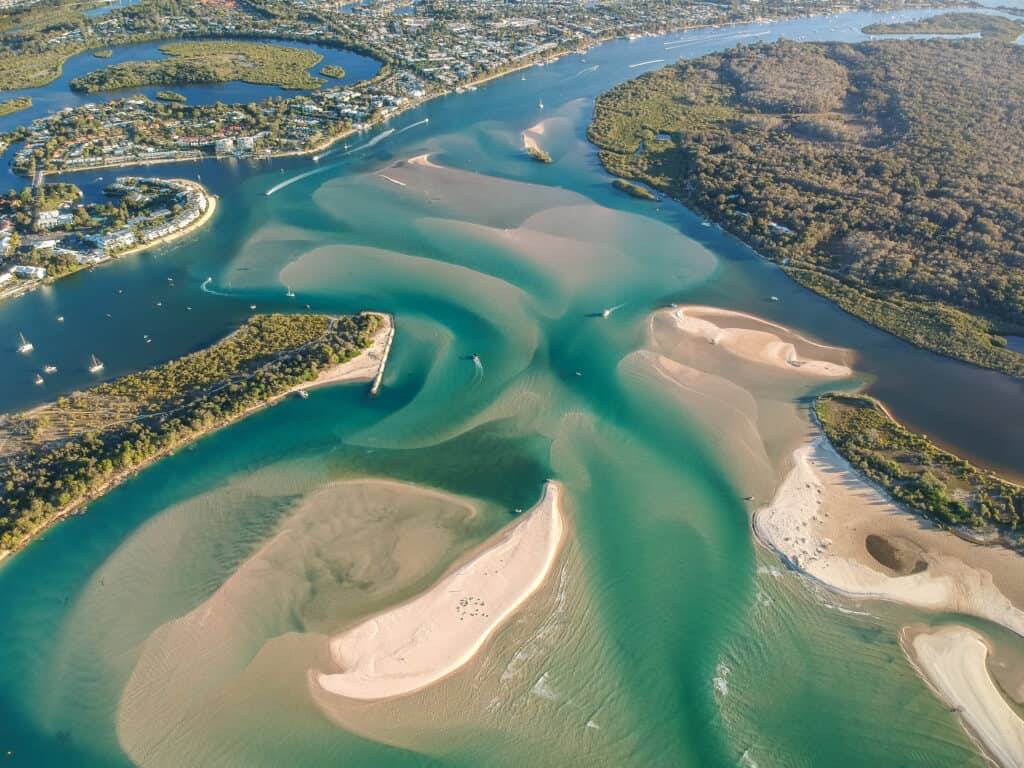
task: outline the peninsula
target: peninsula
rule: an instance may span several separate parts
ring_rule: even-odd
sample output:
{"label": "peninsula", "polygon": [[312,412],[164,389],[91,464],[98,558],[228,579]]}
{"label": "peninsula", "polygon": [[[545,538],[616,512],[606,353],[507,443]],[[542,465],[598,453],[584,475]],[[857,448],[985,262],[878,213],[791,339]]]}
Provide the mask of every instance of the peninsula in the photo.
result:
{"label": "peninsula", "polygon": [[1024,105],[1024,49],[995,39],[882,40],[855,45],[783,42],[745,46],[669,66],[613,88],[598,99],[589,133],[606,168],[613,174],[647,184],[682,201],[783,266],[791,277],[857,316],[920,347],[1024,378],[1024,355],[1007,348],[1007,336],[1021,335],[1024,324],[1024,220],[1024,154],[1006,149],[1024,146],[1024,129],[1013,113]]}
{"label": "peninsula", "polygon": [[0,507],[7,511],[0,521],[0,560],[21,548],[48,526],[80,510],[85,502],[95,499],[153,461],[296,390],[327,383],[373,379],[384,360],[384,350],[393,324],[389,316],[366,313],[354,316],[298,315],[256,315],[226,338],[208,348],[149,370],[131,374],[21,413],[0,416]]}

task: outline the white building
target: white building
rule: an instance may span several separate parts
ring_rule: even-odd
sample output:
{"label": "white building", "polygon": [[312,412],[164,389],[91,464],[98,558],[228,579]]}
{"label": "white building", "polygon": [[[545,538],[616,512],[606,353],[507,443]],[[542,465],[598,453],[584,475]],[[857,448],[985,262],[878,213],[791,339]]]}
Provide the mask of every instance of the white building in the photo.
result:
{"label": "white building", "polygon": [[73,214],[62,212],[58,210],[40,211],[36,217],[36,225],[41,229],[48,230],[69,225],[73,223]]}
{"label": "white building", "polygon": [[33,266],[22,265],[18,265],[13,268],[12,272],[16,277],[24,279],[42,279],[46,277],[46,272],[45,268]]}

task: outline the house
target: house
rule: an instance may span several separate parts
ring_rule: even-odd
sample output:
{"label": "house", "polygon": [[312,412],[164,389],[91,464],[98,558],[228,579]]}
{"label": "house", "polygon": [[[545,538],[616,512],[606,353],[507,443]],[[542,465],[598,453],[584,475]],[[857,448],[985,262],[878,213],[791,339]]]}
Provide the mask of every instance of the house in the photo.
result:
{"label": "house", "polygon": [[14,267],[12,271],[15,276],[22,279],[42,279],[46,277],[46,272],[45,268],[33,266],[22,265],[18,265]]}
{"label": "house", "polygon": [[14,275],[8,271],[9,272],[0,273],[0,287],[7,283],[14,279]]}
{"label": "house", "polygon": [[69,225],[73,223],[73,214],[55,210],[50,211],[40,211],[36,216],[36,225],[41,229],[48,230]]}

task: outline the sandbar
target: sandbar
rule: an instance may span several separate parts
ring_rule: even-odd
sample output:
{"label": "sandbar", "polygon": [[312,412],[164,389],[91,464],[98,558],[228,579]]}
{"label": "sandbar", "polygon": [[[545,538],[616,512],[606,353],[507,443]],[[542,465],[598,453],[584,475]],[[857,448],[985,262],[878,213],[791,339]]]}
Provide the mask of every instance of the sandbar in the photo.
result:
{"label": "sandbar", "polygon": [[[724,323],[732,319],[752,320],[766,328],[774,328],[787,334],[793,334],[788,329],[753,316],[711,307],[692,306],[676,309],[672,315],[679,329],[685,333],[721,347],[727,352],[741,359],[759,364],[819,377],[842,378],[848,377],[852,374],[850,367],[825,360],[805,359],[800,357],[793,343],[784,340],[777,334],[767,330],[739,327],[725,327]],[[823,349],[835,349],[820,345],[814,344]]]}
{"label": "sandbar", "polygon": [[538,504],[508,527],[487,541],[473,558],[459,566],[427,591],[410,601],[368,619],[331,638],[329,645],[331,657],[340,671],[315,674],[315,684],[329,693],[354,699],[373,700],[407,695],[431,685],[468,663],[506,618],[542,586],[558,555],[565,528],[560,507],[561,487],[549,480]]}
{"label": "sandbar", "polygon": [[1014,768],[1024,765],[1024,723],[1003,697],[988,672],[986,662],[989,651],[984,639],[973,630],[960,626],[948,626],[933,632],[903,633],[902,644],[918,671],[943,701],[958,712],[967,729],[996,763],[1007,768]]}
{"label": "sandbar", "polygon": [[540,150],[537,138],[544,135],[545,131],[545,125],[543,120],[534,125],[522,132],[522,140],[526,149]]}
{"label": "sandbar", "polygon": [[781,555],[782,559],[828,587],[851,596],[886,599],[929,610],[962,613],[988,619],[1024,637],[1024,586],[1020,577],[1022,562],[1019,555],[1006,549],[973,544],[932,526],[929,522],[901,508],[853,469],[832,447],[822,433],[815,428],[808,442],[796,449],[792,457],[793,465],[770,503],[756,511],[752,525],[758,538]]}

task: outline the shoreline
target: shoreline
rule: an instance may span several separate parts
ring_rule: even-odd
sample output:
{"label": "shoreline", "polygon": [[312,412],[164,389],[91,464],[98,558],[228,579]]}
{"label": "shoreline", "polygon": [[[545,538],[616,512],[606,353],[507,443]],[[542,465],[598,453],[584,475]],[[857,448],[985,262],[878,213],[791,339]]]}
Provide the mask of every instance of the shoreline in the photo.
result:
{"label": "shoreline", "polygon": [[936,697],[956,712],[961,723],[971,739],[988,758],[1003,768],[1013,768],[1024,765],[1024,722],[1007,702],[989,673],[986,664],[990,649],[983,636],[971,629],[957,625],[948,625],[933,631],[917,631],[910,627],[904,627],[900,634],[900,644],[910,664]]}
{"label": "shoreline", "polygon": [[880,599],[929,611],[961,613],[992,621],[1024,638],[1024,596],[1019,577],[1022,564],[1016,552],[970,543],[894,503],[836,452],[818,426],[814,426],[806,442],[793,452],[793,465],[769,503],[756,509],[750,522],[757,541],[782,559],[784,563],[832,591],[853,599]]}
{"label": "shoreline", "polygon": [[[114,474],[92,492],[64,507],[52,517],[29,532],[11,549],[0,550],[0,566],[13,555],[23,550],[48,529],[70,517],[84,514],[87,505],[96,501],[135,475],[164,458],[208,435],[248,417],[253,413],[275,404],[284,398],[299,391],[330,384],[372,379],[378,373],[382,373],[386,360],[379,357],[379,347],[382,343],[382,339],[393,327],[392,315],[373,312],[366,312],[381,318],[382,324],[370,345],[357,356],[320,373],[314,381],[300,383],[211,426],[200,431],[189,435],[149,457],[138,465]],[[372,358],[372,362],[366,366],[366,358]]]}
{"label": "shoreline", "polygon": [[549,479],[536,506],[487,539],[470,559],[463,561],[423,593],[402,604],[383,611],[329,638],[329,652],[337,672],[310,672],[310,683],[325,693],[351,700],[372,701],[401,697],[421,691],[458,672],[476,656],[500,627],[547,581],[564,543],[566,525],[561,508],[562,486]]}
{"label": "shoreline", "polygon": [[179,178],[167,180],[193,187],[206,199],[207,205],[206,209],[196,220],[180,230],[118,252],[110,254],[100,262],[81,267],[65,274],[32,281],[21,287],[0,296],[0,301],[16,298],[27,294],[47,285],[54,285],[63,279],[79,273],[108,265],[125,257],[138,254],[163,245],[169,245],[200,230],[210,222],[218,206],[218,198],[197,182]]}

